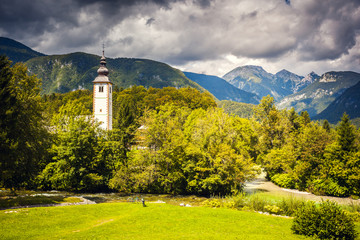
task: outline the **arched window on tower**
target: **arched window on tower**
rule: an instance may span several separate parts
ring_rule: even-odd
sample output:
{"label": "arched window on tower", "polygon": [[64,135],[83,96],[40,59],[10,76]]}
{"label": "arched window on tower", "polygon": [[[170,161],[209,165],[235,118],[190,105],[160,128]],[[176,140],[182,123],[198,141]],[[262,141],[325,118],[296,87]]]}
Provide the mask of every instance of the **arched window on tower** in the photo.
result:
{"label": "arched window on tower", "polygon": [[104,92],[104,87],[103,86],[99,86],[99,92]]}

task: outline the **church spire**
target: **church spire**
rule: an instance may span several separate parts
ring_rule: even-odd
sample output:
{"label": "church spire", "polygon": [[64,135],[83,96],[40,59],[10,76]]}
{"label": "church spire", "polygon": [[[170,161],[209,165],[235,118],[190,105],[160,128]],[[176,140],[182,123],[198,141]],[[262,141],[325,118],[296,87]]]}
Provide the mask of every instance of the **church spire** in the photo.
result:
{"label": "church spire", "polygon": [[100,60],[100,66],[98,70],[97,71],[99,76],[102,75],[103,75],[107,76],[109,72],[107,68],[106,67],[106,59],[104,55],[104,43],[103,46],[102,56]]}
{"label": "church spire", "polygon": [[102,55],[100,59],[100,66],[97,71],[98,75],[93,82],[94,86],[93,95],[93,110],[94,118],[100,123],[100,127],[106,130],[112,130],[112,84],[108,77],[109,72],[106,66],[106,60],[104,51],[105,47],[103,43]]}

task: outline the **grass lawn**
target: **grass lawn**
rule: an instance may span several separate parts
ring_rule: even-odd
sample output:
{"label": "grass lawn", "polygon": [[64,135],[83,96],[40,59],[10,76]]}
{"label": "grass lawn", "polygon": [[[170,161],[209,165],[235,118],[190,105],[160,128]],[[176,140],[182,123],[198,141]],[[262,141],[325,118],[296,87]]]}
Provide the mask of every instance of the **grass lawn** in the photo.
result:
{"label": "grass lawn", "polygon": [[263,215],[256,213],[221,208],[217,209],[202,207],[183,207],[166,204],[147,203],[147,207],[134,203],[102,203],[104,204],[22,209],[0,211],[0,239],[255,239],[274,240],[284,239],[288,240],[295,239],[307,239],[300,236],[292,234],[290,229],[293,219],[287,218]]}

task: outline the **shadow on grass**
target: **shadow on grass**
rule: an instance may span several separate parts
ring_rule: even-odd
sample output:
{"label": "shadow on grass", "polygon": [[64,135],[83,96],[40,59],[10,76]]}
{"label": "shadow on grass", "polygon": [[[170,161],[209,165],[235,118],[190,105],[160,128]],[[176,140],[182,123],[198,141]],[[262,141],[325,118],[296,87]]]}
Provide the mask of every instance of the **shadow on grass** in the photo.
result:
{"label": "shadow on grass", "polygon": [[92,201],[96,203],[102,203],[109,202],[109,199],[105,197],[99,196],[84,196],[85,199]]}
{"label": "shadow on grass", "polygon": [[15,207],[25,206],[34,205],[58,204],[66,201],[68,198],[64,196],[46,196],[39,195],[35,196],[11,196],[1,197],[0,200],[0,209],[5,209]]}

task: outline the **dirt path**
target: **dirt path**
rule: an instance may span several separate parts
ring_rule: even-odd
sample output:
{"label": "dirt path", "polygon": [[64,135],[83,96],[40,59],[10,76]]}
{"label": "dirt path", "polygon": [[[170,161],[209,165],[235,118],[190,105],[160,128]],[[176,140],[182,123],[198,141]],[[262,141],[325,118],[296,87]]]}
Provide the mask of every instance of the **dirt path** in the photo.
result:
{"label": "dirt path", "polygon": [[277,194],[280,196],[291,196],[302,199],[316,201],[329,200],[334,201],[340,204],[360,204],[360,200],[355,200],[348,198],[344,198],[324,196],[318,196],[307,192],[297,191],[299,190],[288,189],[282,188],[269,181],[265,179],[265,173],[263,173],[258,176],[258,178],[250,182],[246,183],[246,185],[244,189],[246,193],[263,192],[267,192]]}

